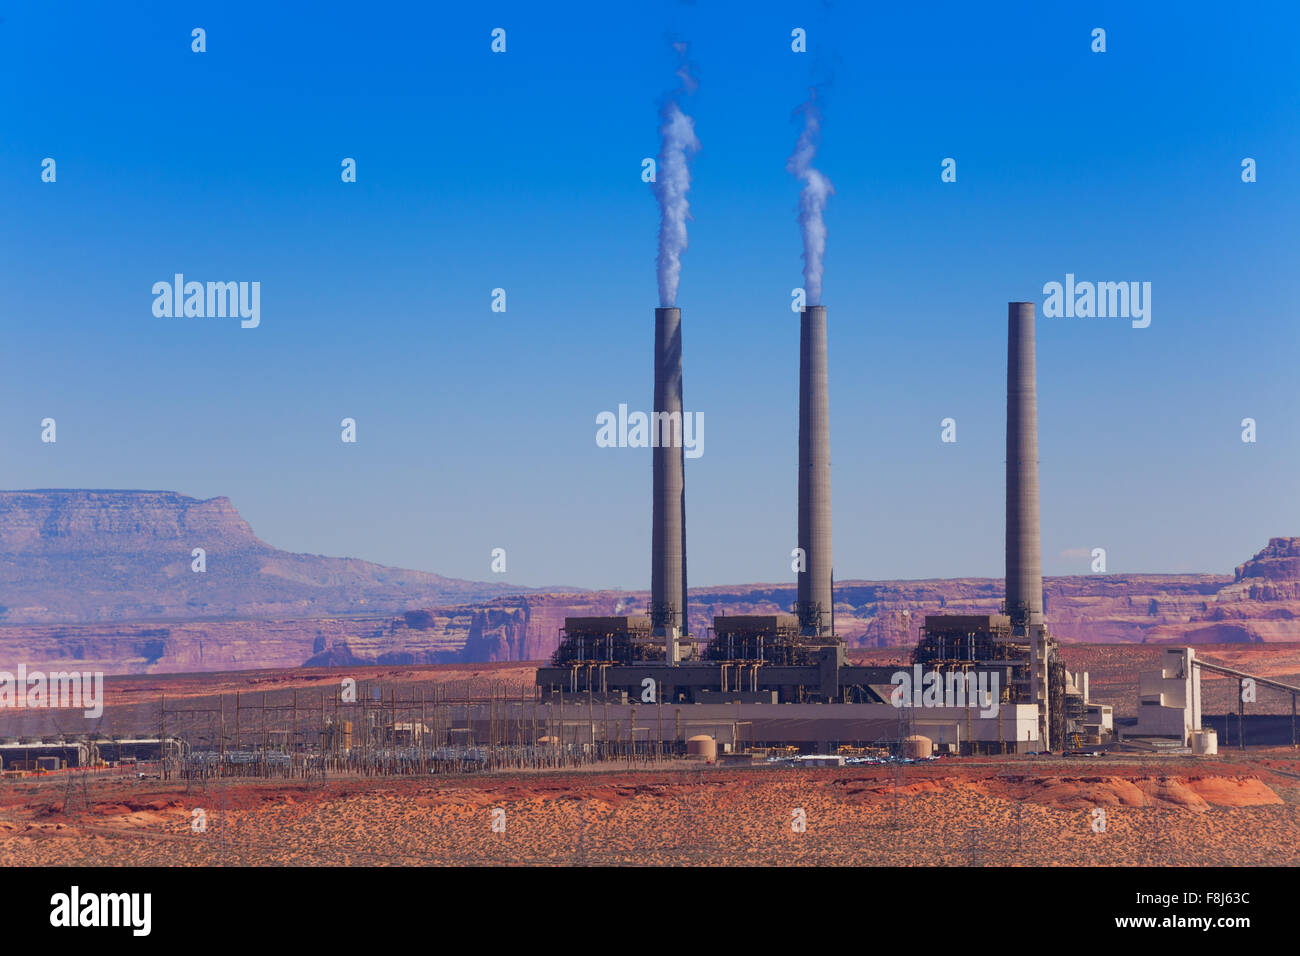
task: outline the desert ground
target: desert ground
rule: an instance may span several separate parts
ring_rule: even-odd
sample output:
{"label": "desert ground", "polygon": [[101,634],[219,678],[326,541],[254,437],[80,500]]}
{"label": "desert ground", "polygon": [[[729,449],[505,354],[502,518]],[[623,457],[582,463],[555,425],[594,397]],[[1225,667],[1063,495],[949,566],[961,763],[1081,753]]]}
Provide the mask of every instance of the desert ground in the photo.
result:
{"label": "desert ground", "polygon": [[1212,758],[944,758],[930,763],[811,769],[687,766],[420,778],[394,777],[298,782],[212,781],[205,787],[124,777],[49,777],[7,783],[0,792],[0,865],[679,865],[1300,865],[1300,757],[1288,748],[1236,752]]}
{"label": "desert ground", "polygon": [[[204,783],[140,778],[133,769],[60,773],[0,780],[0,865],[679,865],[1300,865],[1300,755],[1286,746],[1224,750],[1214,757],[1109,754],[1102,757],[945,757],[931,762],[820,768],[711,766],[684,760],[606,764],[565,771],[500,771],[453,775],[208,780]],[[393,667],[345,667],[109,678],[105,714],[93,722],[61,711],[6,711],[0,721],[0,735],[82,732],[129,735],[156,732],[159,699],[165,694],[170,707],[231,707],[236,691],[247,708],[294,699],[307,712],[347,676],[407,699],[415,688],[443,685],[462,693],[491,686],[527,689],[534,665],[516,663]],[[1135,710],[1138,671],[1155,666],[1161,647],[1066,644],[1067,666],[1091,670],[1093,697],[1115,704],[1118,717]],[[1300,648],[1290,644],[1198,647],[1198,654],[1247,671],[1300,684]],[[1207,714],[1231,709],[1235,681],[1204,675]],[[1289,713],[1289,699],[1262,696],[1251,712]],[[905,651],[892,649],[853,654],[878,663],[904,660]]]}

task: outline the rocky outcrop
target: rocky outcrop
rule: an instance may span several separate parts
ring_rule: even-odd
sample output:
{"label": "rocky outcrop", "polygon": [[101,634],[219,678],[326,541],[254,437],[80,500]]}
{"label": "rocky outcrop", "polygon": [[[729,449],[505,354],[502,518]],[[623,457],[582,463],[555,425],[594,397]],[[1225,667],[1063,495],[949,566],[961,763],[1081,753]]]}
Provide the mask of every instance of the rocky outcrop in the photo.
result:
{"label": "rocky outcrop", "polygon": [[110,674],[153,673],[178,673],[300,666],[309,658],[336,645],[384,632],[389,622],[385,619],[323,618],[314,620],[262,621],[110,623],[94,625],[28,625],[0,627],[0,670],[12,671],[21,663],[32,669],[49,669],[56,664],[64,668],[106,672]]}
{"label": "rocky outcrop", "polygon": [[1216,601],[1223,607],[1236,603],[1264,603],[1295,610],[1300,603],[1300,538],[1273,538],[1266,547],[1246,562],[1236,568],[1234,582],[1220,591]]}
{"label": "rocky outcrop", "polygon": [[501,601],[497,605],[476,609],[472,616],[462,657],[466,661],[497,661],[544,660],[556,649],[565,616],[600,616],[643,613],[648,594],[630,595],[624,592],[597,592],[593,594],[556,594]]}
{"label": "rocky outcrop", "polygon": [[1233,580],[1217,590],[1205,606],[1182,627],[1156,626],[1144,638],[1153,641],[1203,643],[1275,642],[1300,640],[1300,537],[1271,538],[1266,547],[1236,569]]}
{"label": "rocky outcrop", "polygon": [[[1097,642],[1142,641],[1151,629],[1161,625],[1184,626],[1208,608],[1218,590],[1231,580],[1224,575],[1098,575],[1048,578],[1044,579],[1045,607],[1054,634],[1063,640]],[[998,613],[1005,589],[1001,579],[939,579],[889,582],[838,581],[835,588],[835,629],[854,647],[887,647],[913,643],[924,617],[933,614]],[[708,625],[713,614],[771,613],[790,610],[795,587],[757,586],[751,589],[705,589],[691,593],[693,624],[698,630]]]}
{"label": "rocky outcrop", "polygon": [[[283,552],[258,539],[227,498],[198,499],[163,491],[39,490],[0,492],[0,623],[85,623],[167,618],[192,619],[319,616],[396,613],[409,608],[483,600],[521,589],[464,581],[356,560]],[[206,570],[199,574],[191,567],[195,548],[203,548]]]}
{"label": "rocky outcrop", "polygon": [[1235,584],[1270,582],[1282,585],[1286,593],[1295,594],[1300,584],[1300,538],[1271,538],[1268,545],[1249,560],[1236,568]]}

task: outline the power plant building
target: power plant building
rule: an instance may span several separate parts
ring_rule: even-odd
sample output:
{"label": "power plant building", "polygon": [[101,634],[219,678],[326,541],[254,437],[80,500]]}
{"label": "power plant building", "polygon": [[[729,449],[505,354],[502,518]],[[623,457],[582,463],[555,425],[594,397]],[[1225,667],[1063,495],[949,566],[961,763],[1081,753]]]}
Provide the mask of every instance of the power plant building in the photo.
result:
{"label": "power plant building", "polygon": [[[1006,601],[1000,614],[927,616],[909,665],[861,666],[849,663],[844,640],[835,633],[831,541],[827,316],[825,306],[804,307],[800,324],[798,472],[798,554],[796,598],[790,613],[715,616],[706,636],[687,635],[684,476],[682,447],[654,447],[651,600],[648,616],[567,618],[551,666],[539,668],[536,680],[559,728],[573,722],[575,735],[600,704],[602,716],[679,743],[700,734],[741,744],[798,746],[823,750],[839,745],[900,744],[906,738],[925,737],[936,750],[952,752],[1031,752],[1099,742],[1111,732],[1110,716],[1087,699],[1087,674],[1067,674],[1046,624],[1043,605],[1039,513],[1034,305],[1015,301],[1008,308],[1006,512]],[[657,309],[655,342],[655,411],[681,412],[681,311]]]}

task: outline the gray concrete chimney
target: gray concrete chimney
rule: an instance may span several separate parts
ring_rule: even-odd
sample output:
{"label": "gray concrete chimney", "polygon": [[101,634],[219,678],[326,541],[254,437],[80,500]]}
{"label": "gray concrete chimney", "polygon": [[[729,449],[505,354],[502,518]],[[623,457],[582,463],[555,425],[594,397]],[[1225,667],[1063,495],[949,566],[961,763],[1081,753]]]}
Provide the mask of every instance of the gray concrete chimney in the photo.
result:
{"label": "gray concrete chimney", "polygon": [[1039,708],[1039,748],[1050,751],[1052,745],[1051,722],[1050,647],[1044,618],[1041,555],[1038,463],[1035,334],[1035,305],[1030,302],[1010,302],[1008,308],[1008,376],[1006,475],[1006,601],[1014,635],[1026,641],[1030,649],[1031,675],[1031,699]]}
{"label": "gray concrete chimney", "polygon": [[832,560],[830,476],[828,373],[826,326],[825,306],[807,306],[801,313],[800,340],[798,473],[798,545],[803,551],[806,569],[797,575],[797,608],[803,634],[830,636],[832,608],[831,564]]}
{"label": "gray concrete chimney", "polygon": [[679,308],[657,308],[655,314],[654,402],[651,420],[653,468],[651,603],[650,611],[655,635],[671,635],[674,625],[682,635],[688,632],[686,594],[685,521],[681,315]]}
{"label": "gray concrete chimney", "polygon": [[1043,600],[1039,508],[1035,335],[1035,307],[1033,302],[1010,302],[1009,307],[1006,456],[1006,540],[1005,545],[1007,609],[1015,624],[1043,624]]}

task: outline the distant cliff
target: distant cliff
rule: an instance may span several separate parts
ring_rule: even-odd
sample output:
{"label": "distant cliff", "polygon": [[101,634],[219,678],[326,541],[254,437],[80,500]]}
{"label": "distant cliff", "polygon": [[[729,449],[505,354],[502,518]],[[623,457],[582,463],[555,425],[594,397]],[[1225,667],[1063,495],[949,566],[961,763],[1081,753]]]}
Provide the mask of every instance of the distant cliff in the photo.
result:
{"label": "distant cliff", "polygon": [[[363,561],[283,552],[259,540],[226,497],[199,500],[168,491],[37,490],[0,492],[0,624],[83,623],[161,619],[296,617],[395,613],[413,607],[478,601],[519,590],[498,584],[478,583],[382,566]],[[206,571],[198,574],[190,568],[193,548],[204,548]]]}
{"label": "distant cliff", "polygon": [[[1053,634],[1065,642],[1110,643],[1191,643],[1300,642],[1300,538],[1273,538],[1263,550],[1237,568],[1234,576],[1206,574],[1105,574],[1044,578],[1045,611]],[[971,578],[873,582],[848,580],[835,584],[835,627],[851,647],[867,648],[911,645],[926,614],[998,612],[1004,589],[1003,580]],[[540,660],[551,654],[564,616],[645,613],[646,592],[590,592],[579,595],[548,594],[501,600],[473,612],[462,655],[466,661]],[[788,612],[796,595],[792,584],[733,586],[691,590],[689,614],[694,633],[704,636],[715,615]]]}
{"label": "distant cliff", "polygon": [[[0,669],[63,663],[118,673],[202,671],[354,663],[401,665],[546,659],[554,650],[565,616],[646,613],[647,592],[520,591],[350,560],[282,552],[259,540],[226,497],[202,501],[169,492],[123,491],[0,491]],[[1276,538],[1229,576],[1206,574],[1087,575],[1044,579],[1045,609],[1052,632],[1063,641],[1098,643],[1215,643],[1300,641],[1300,538]],[[914,643],[920,622],[928,614],[995,612],[1003,596],[1002,579],[973,578],[873,582],[848,580],[835,584],[835,627],[853,648],[892,647]],[[788,612],[796,596],[793,582],[693,589],[689,608],[692,631],[703,638],[716,614]],[[191,571],[191,551],[205,548],[207,572]]]}
{"label": "distant cliff", "polygon": [[1295,641],[1300,640],[1300,537],[1281,537],[1271,539],[1266,547],[1236,569],[1233,581],[1219,589],[1203,611],[1182,628],[1156,627],[1146,637],[1152,641],[1210,643]]}
{"label": "distant cliff", "polygon": [[[1101,643],[1141,642],[1188,629],[1213,610],[1216,593],[1233,579],[1221,575],[1191,574],[1183,575],[1105,575],[1046,578],[1044,584],[1046,610],[1053,633],[1062,640]],[[974,578],[876,582],[846,581],[835,584],[835,628],[851,647],[870,648],[909,645],[917,640],[917,629],[927,614],[997,613],[1003,596],[1003,580]],[[565,616],[644,613],[648,592],[590,592],[579,595],[544,594],[496,601],[473,613],[463,652],[465,661],[539,660],[551,654]],[[715,615],[789,613],[796,590],[793,584],[738,586],[692,589],[688,612],[695,635],[706,635]],[[1300,641],[1299,625],[1288,638],[1280,635],[1268,639]],[[1228,641],[1265,639],[1258,636],[1229,636]]]}

